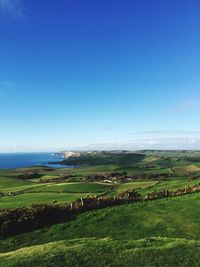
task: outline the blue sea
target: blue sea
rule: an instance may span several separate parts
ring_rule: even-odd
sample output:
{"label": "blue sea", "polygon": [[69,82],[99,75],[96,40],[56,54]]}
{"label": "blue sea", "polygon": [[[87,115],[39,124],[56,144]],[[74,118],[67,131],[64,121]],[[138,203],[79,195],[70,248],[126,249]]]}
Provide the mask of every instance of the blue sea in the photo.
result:
{"label": "blue sea", "polygon": [[57,164],[48,164],[48,162],[55,162],[55,163],[63,160],[63,157],[55,155],[53,154],[55,153],[0,153],[0,169],[12,168],[16,168],[43,165],[56,168],[71,168],[72,166],[61,165]]}

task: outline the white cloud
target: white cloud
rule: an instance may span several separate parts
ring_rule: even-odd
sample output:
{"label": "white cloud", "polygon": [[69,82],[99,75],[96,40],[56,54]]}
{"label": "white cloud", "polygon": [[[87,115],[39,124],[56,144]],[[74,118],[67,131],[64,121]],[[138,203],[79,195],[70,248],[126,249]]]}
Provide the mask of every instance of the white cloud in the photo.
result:
{"label": "white cloud", "polygon": [[126,142],[105,142],[93,143],[78,145],[80,144],[68,145],[64,145],[61,147],[55,145],[53,146],[43,147],[15,145],[10,145],[5,146],[0,144],[0,152],[17,152],[50,151],[55,151],[71,150],[75,151],[80,150],[84,151],[89,150],[134,150],[132,151],[141,150],[146,150],[150,149],[161,150],[200,150],[200,137],[192,138],[180,137],[182,138],[176,137],[169,137],[171,138],[143,139],[138,139],[130,140]]}
{"label": "white cloud", "polygon": [[124,142],[106,142],[92,143],[79,146],[78,144],[73,146],[66,146],[66,149],[81,150],[133,150],[154,149],[161,149],[174,150],[183,150],[181,149],[188,150],[200,150],[200,136],[192,137],[174,137],[170,137],[148,138],[138,138]]}
{"label": "white cloud", "polygon": [[131,134],[133,138],[130,142],[130,144],[137,146],[139,150],[143,148],[148,149],[200,149],[200,130],[149,130],[147,131],[135,132]]}
{"label": "white cloud", "polygon": [[200,150],[200,131],[172,130],[164,130],[160,131],[152,130],[151,131],[135,132],[130,139],[130,135],[126,142],[126,140],[122,138],[119,142],[115,137],[108,142],[102,140],[100,141],[88,143],[86,142],[81,144],[81,143],[72,144],[66,142],[61,145],[56,144],[52,145],[48,145],[40,146],[36,144],[31,146],[32,145],[23,145],[19,142],[13,140],[14,145],[12,144],[6,146],[0,143],[0,152],[7,151],[13,152],[28,151],[50,151],[73,150],[135,150],[155,149],[178,150]]}

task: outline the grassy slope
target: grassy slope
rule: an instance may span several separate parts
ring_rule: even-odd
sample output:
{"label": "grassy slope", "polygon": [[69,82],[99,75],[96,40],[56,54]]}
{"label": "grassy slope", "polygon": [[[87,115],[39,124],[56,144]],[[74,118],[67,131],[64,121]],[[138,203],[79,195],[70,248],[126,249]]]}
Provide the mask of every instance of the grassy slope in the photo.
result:
{"label": "grassy slope", "polygon": [[182,175],[187,173],[200,172],[200,167],[197,166],[193,164],[191,165],[189,165],[180,167],[176,167],[172,170],[177,174],[178,174]]}
{"label": "grassy slope", "polygon": [[66,267],[79,266],[84,267],[97,266],[102,267],[107,266],[131,266],[145,266],[143,267],[158,266],[168,267],[177,266],[185,267],[192,266],[200,266],[200,261],[199,257],[200,249],[200,242],[196,241],[190,241],[182,239],[154,238],[149,242],[148,240],[140,240],[136,241],[132,240],[124,240],[123,243],[117,241],[110,238],[100,239],[95,239],[89,238],[87,239],[79,239],[68,241],[60,241],[38,246],[31,247],[0,255],[0,266],[5,267],[32,267],[30,266],[45,267],[55,266]]}
{"label": "grassy slope", "polygon": [[147,194],[145,193],[155,191],[170,190],[175,190],[179,188],[183,188],[185,186],[190,186],[198,184],[200,181],[199,179],[192,181],[184,179],[183,177],[181,180],[179,176],[178,179],[170,180],[166,181],[162,181],[148,188],[145,188],[145,187],[137,191],[142,194]]}
{"label": "grassy slope", "polygon": [[10,187],[16,187],[26,185],[31,185],[31,182],[30,181],[26,181],[18,179],[2,176],[0,174],[0,191],[2,191],[2,189]]}
{"label": "grassy slope", "polygon": [[[24,184],[19,186],[7,187],[0,190],[0,192],[4,193],[15,192],[24,192],[29,190],[33,188],[39,187],[43,187],[43,185],[39,184],[34,184],[34,183],[26,185],[26,182],[24,186]],[[9,186],[11,186],[10,183]]]}
{"label": "grassy slope", "polygon": [[95,266],[114,266],[192,266],[200,266],[200,261],[199,257],[200,249],[200,231],[199,227],[200,213],[200,194],[195,194],[163,200],[119,206],[81,214],[73,221],[55,225],[51,227],[29,233],[24,234],[4,240],[0,241],[0,257],[2,266],[55,266],[52,264],[57,264],[57,266]]}
{"label": "grassy slope", "polygon": [[173,238],[200,239],[200,230],[199,226],[200,214],[200,208],[199,204],[200,198],[200,194],[194,194],[181,197],[147,202],[108,208],[93,212],[89,212],[78,215],[76,219],[72,221],[55,225],[47,228],[18,236],[10,238],[5,241],[0,241],[0,250],[9,249],[13,250],[23,246],[36,245],[45,242],[50,242],[65,239],[96,237],[98,238],[111,237],[115,239],[139,239],[154,236],[161,236]]}
{"label": "grassy slope", "polygon": [[69,158],[64,160],[65,164],[68,165],[68,164],[75,165],[82,165],[80,164],[92,165],[96,166],[101,165],[113,165],[122,165],[126,166],[127,165],[129,166],[134,165],[139,162],[143,160],[146,156],[141,154],[131,153],[118,153],[102,152],[98,152],[96,153],[86,154],[82,154],[80,157],[76,158]]}

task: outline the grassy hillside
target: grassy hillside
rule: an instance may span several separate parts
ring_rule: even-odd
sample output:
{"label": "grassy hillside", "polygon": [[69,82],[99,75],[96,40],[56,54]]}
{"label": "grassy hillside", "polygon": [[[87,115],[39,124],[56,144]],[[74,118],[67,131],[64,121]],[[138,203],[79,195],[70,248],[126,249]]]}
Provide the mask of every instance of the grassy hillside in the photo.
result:
{"label": "grassy hillside", "polygon": [[142,182],[130,182],[124,183],[118,186],[116,190],[117,192],[121,192],[125,191],[129,189],[137,190],[145,188],[149,189],[151,187],[155,186],[160,182],[154,181],[144,181],[146,182],[140,181]]}
{"label": "grassy hillside", "polygon": [[105,152],[101,152],[83,153],[79,156],[81,157],[73,158],[69,158],[64,160],[63,163],[67,165],[96,165],[112,164],[121,165],[134,165],[142,160],[146,157],[144,154],[135,153],[127,152]]}
{"label": "grassy hillside", "polygon": [[147,267],[154,266],[163,266],[167,267],[178,266],[184,267],[193,266],[200,266],[200,261],[199,257],[200,249],[200,242],[182,239],[162,238],[156,238],[137,240],[123,240],[123,242],[109,238],[100,239],[88,238],[86,239],[78,239],[66,241],[59,241],[22,249],[7,253],[2,253],[0,256],[0,265],[6,267],[32,267],[30,266],[45,267],[55,266],[66,267],[79,266],[84,267],[97,266],[101,267],[116,266],[128,266],[126,267],[141,266]]}
{"label": "grassy hillside", "polygon": [[[173,198],[125,205],[103,209],[78,215],[76,219],[69,222],[58,224],[48,228],[21,235],[17,237],[13,237],[8,239],[4,248],[8,249],[9,245],[11,245],[10,249],[15,249],[24,246],[40,244],[44,242],[50,242],[65,239],[83,238],[92,237],[102,238],[107,237],[111,237],[115,239],[139,239],[154,236],[162,236],[164,237],[193,239],[197,240],[200,239],[200,231],[199,227],[200,215],[200,208],[199,204],[200,198],[200,193]],[[0,241],[0,249],[5,242],[4,241]]]}
{"label": "grassy hillside", "polygon": [[189,262],[196,266],[200,264],[198,255],[200,251],[200,245],[199,241],[200,235],[199,225],[200,217],[200,194],[193,194],[174,198],[114,207],[86,213],[78,215],[76,219],[68,222],[59,224],[40,230],[20,235],[0,241],[0,257],[2,266],[53,266],[53,264],[59,264],[58,266],[87,266],[93,266],[95,262],[99,266],[124,266],[123,263],[127,266],[188,266]]}
{"label": "grassy hillside", "polygon": [[26,181],[22,180],[9,177],[0,175],[0,191],[1,191],[5,188],[12,187],[16,187],[24,185],[30,185],[31,183],[30,181]]}

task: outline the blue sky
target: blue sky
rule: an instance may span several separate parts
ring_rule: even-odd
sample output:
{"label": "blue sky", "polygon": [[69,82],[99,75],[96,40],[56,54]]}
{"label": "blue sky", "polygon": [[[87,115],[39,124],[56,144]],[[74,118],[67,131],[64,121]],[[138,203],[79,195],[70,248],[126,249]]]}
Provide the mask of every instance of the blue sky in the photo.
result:
{"label": "blue sky", "polygon": [[196,0],[170,0],[166,1],[154,0],[83,0],[43,0],[0,0],[0,151],[39,151],[69,149],[166,149],[200,149],[200,128],[199,124],[200,110],[200,15],[200,2]]}

